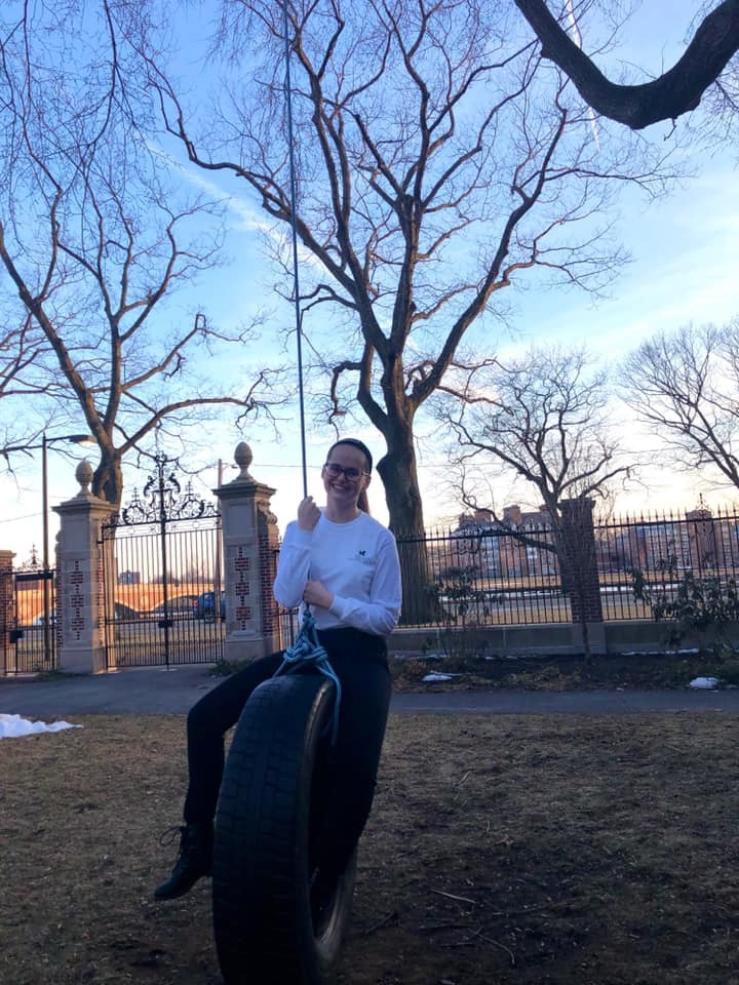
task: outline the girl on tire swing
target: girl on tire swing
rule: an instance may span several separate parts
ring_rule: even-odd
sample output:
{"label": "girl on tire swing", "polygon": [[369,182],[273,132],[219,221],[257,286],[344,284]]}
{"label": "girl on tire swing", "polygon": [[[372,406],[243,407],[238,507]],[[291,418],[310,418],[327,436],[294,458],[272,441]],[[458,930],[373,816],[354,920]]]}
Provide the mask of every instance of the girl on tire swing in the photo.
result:
{"label": "girl on tire swing", "polygon": [[[322,474],[327,506],[320,510],[310,495],[299,504],[297,518],[286,527],[273,589],[277,602],[290,609],[302,602],[312,607],[319,639],[341,684],[340,716],[334,758],[336,788],[341,790],[341,802],[326,820],[322,841],[331,855],[321,863],[327,891],[348,864],[369,815],[388,712],[391,689],[385,638],[396,626],[401,604],[401,584],[397,547],[392,533],[369,515],[366,490],[371,478],[372,454],[361,441],[345,437],[330,447]],[[187,893],[198,879],[210,874],[213,837],[213,823],[224,766],[224,733],[236,723],[253,689],[272,676],[282,663],[282,652],[255,661],[211,690],[190,711],[187,722],[189,784],[184,806],[179,851],[171,876],[153,892],[157,900],[175,899]]]}

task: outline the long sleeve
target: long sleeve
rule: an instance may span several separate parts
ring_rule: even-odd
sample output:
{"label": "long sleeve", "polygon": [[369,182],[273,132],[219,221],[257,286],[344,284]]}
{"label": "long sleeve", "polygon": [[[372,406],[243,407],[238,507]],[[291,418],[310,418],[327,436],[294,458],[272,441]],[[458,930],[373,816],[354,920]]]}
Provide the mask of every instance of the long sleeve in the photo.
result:
{"label": "long sleeve", "polygon": [[295,520],[288,525],[280,553],[273,590],[276,601],[286,608],[293,608],[302,603],[306,582],[311,579],[321,582],[333,598],[330,608],[312,606],[318,629],[340,626],[353,627],[382,637],[392,631],[398,620],[401,603],[401,580],[397,548],[393,535],[374,519],[362,513],[356,520],[345,523],[334,523],[322,515],[313,531],[301,530]]}
{"label": "long sleeve", "polygon": [[301,603],[306,583],[309,577],[311,544],[313,543],[314,531],[302,530],[294,520],[287,526],[279,556],[276,576],[273,587],[273,593],[277,602],[285,608],[294,608]]}
{"label": "long sleeve", "polygon": [[399,561],[396,544],[391,534],[383,541],[377,554],[377,566],[372,579],[368,600],[334,594],[333,602],[329,610],[343,624],[378,635],[388,635],[395,627],[399,617],[401,605],[401,581]]}

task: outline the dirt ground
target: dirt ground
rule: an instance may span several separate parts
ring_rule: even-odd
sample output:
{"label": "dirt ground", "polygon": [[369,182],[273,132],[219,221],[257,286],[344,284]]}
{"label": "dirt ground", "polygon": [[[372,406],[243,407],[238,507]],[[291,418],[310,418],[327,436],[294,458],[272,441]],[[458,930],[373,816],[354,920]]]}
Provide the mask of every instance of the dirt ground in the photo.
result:
{"label": "dirt ground", "polygon": [[[695,677],[712,676],[719,680],[719,687],[739,687],[739,655],[722,656],[710,653],[672,653],[594,656],[588,662],[581,656],[492,658],[470,654],[445,656],[441,658],[415,657],[395,657],[391,664],[396,690],[417,691],[433,689],[446,690],[511,689],[546,691],[577,691],[603,689],[639,690],[685,688]],[[430,673],[453,674],[451,681],[430,684],[423,682],[423,677]]]}
{"label": "dirt ground", "polygon": [[[738,717],[710,714],[637,717],[394,716],[391,720],[373,816],[363,839],[352,930],[336,977],[340,985],[715,985],[739,985],[739,847],[736,839]],[[178,819],[185,774],[182,717],[93,717],[81,719],[84,729],[0,741],[0,981],[5,985],[74,985],[135,982],[162,985],[216,985],[220,980],[211,936],[209,882],[201,882],[189,896],[168,904],[154,904],[150,891],[169,869],[173,849],[160,847],[157,835]]]}

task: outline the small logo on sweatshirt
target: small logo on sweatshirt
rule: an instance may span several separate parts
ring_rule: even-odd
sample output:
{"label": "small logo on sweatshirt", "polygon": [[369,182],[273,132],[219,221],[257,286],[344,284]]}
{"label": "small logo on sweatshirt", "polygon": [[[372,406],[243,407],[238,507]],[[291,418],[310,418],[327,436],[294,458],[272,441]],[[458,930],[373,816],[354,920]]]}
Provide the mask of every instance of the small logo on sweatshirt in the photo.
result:
{"label": "small logo on sweatshirt", "polygon": [[358,555],[361,557],[365,557],[367,553],[366,549],[361,549],[359,550],[358,551]]}

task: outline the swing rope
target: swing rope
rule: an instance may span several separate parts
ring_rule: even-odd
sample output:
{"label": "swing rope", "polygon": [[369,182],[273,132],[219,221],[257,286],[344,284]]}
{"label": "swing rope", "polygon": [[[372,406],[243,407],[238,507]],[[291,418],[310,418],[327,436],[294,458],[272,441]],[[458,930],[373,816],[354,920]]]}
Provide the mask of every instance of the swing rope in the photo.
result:
{"label": "swing rope", "polygon": [[[282,6],[283,14],[286,108],[287,125],[293,267],[293,285],[296,331],[299,409],[302,462],[303,498],[307,497],[307,472],[302,353],[302,317],[300,307],[300,292],[296,206],[297,196],[291,87],[289,28],[287,6],[289,0],[283,0]],[[335,744],[338,733],[341,692],[340,681],[329,660],[327,652],[318,639],[315,621],[308,604],[304,604],[302,625],[299,633],[293,644],[284,651],[282,663],[273,676],[298,671],[311,665],[335,684],[335,695],[331,735],[331,743]]]}
{"label": "swing rope", "polygon": [[335,684],[335,696],[333,718],[331,726],[331,741],[334,745],[338,736],[339,716],[339,711],[341,696],[341,683],[328,658],[327,652],[318,640],[314,617],[307,609],[304,614],[302,628],[293,645],[284,652],[283,662],[274,675],[276,677],[283,673],[301,670],[311,664]]}
{"label": "swing rope", "polygon": [[297,193],[294,147],[291,85],[290,50],[288,27],[287,0],[283,0],[283,16],[285,63],[285,81],[290,193],[291,223],[293,265],[293,288],[296,330],[300,431],[301,443],[303,491],[303,498],[307,498],[307,472],[302,353],[302,316],[300,308],[300,290],[296,209]]}

